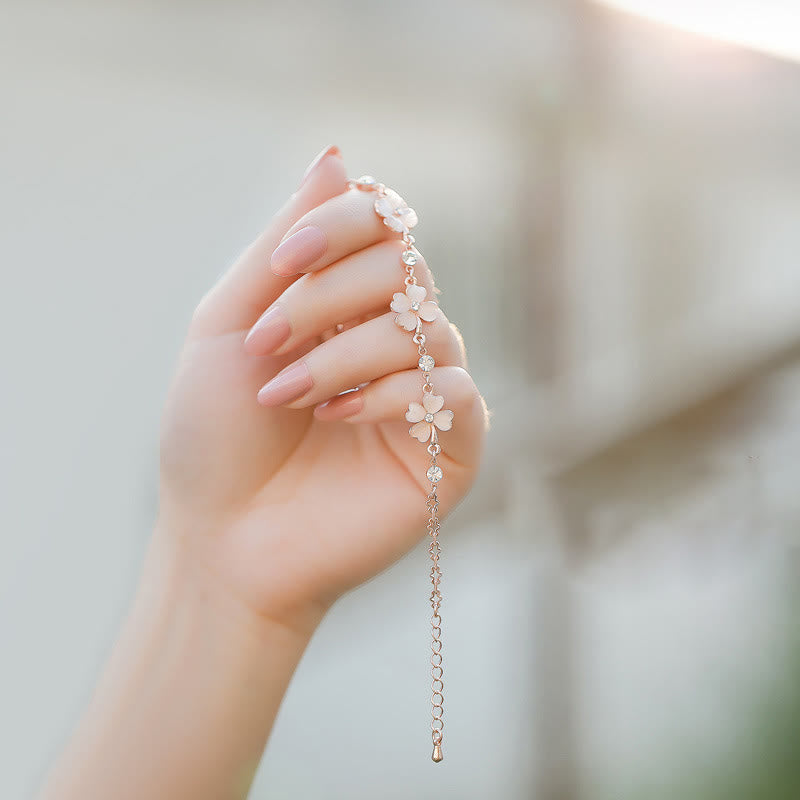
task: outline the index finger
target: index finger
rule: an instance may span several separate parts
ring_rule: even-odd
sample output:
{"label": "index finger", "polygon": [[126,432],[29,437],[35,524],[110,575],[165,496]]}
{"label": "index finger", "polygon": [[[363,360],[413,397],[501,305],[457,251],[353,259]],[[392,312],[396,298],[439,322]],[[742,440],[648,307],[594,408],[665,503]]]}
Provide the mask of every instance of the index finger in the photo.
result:
{"label": "index finger", "polygon": [[[374,192],[351,188],[346,192],[328,200],[309,212],[294,224],[272,254],[271,269],[276,275],[285,276],[317,271],[353,253],[389,238],[396,238],[397,228],[391,229],[376,212],[375,205],[378,195]],[[402,199],[393,193],[394,197],[402,203]]]}
{"label": "index finger", "polygon": [[195,312],[192,328],[193,335],[215,335],[249,328],[268,306],[284,291],[291,281],[278,276],[266,268],[270,255],[290,227],[311,209],[346,189],[346,172],[338,147],[329,147],[317,156],[307,170],[300,188],[293,194],[263,232],[205,296]]}

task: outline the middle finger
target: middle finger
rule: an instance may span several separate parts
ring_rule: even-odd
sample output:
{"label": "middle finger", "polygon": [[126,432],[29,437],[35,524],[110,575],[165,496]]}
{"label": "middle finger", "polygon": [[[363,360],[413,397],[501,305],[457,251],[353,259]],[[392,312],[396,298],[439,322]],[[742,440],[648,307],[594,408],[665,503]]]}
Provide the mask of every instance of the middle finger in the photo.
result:
{"label": "middle finger", "polygon": [[[395,293],[404,287],[403,280],[405,276],[400,259],[404,246],[401,241],[385,241],[355,253],[316,273],[304,275],[285,289],[281,296],[266,310],[253,327],[245,340],[245,349],[252,355],[285,354],[335,326],[379,312],[386,312]],[[430,272],[421,256],[415,266],[417,281],[426,291],[428,300],[433,298],[433,285]]]}
{"label": "middle finger", "polygon": [[[419,358],[416,345],[411,342],[407,333],[395,323],[396,314],[389,313],[363,323],[343,332],[320,344],[299,360],[284,369],[263,387],[258,394],[258,402],[267,407],[284,406],[297,409],[308,407],[329,399],[342,392],[386,375],[415,367]],[[464,366],[463,346],[459,335],[440,310],[434,320],[425,326],[426,346],[437,354],[435,364],[439,366]]]}

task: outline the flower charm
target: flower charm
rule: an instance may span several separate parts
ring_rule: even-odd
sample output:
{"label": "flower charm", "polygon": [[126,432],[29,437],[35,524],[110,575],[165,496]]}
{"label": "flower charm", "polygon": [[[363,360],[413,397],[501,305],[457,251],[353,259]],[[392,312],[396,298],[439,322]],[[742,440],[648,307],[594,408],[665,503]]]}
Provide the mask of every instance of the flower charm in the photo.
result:
{"label": "flower charm", "polygon": [[451,410],[442,410],[444,403],[444,397],[435,395],[431,393],[424,393],[422,403],[410,402],[406,416],[406,420],[414,424],[409,430],[410,435],[423,443],[433,436],[435,428],[445,432],[451,429],[454,415]]}
{"label": "flower charm", "polygon": [[376,213],[384,219],[384,224],[392,230],[399,232],[406,233],[417,224],[418,220],[416,212],[407,206],[404,200],[394,190],[386,189],[383,195],[376,200],[374,206]]}
{"label": "flower charm", "polygon": [[437,308],[437,302],[425,299],[427,292],[425,288],[416,284],[408,285],[405,293],[394,293],[390,308],[398,313],[395,319],[396,324],[408,331],[416,330],[418,318],[430,323],[436,318]]}

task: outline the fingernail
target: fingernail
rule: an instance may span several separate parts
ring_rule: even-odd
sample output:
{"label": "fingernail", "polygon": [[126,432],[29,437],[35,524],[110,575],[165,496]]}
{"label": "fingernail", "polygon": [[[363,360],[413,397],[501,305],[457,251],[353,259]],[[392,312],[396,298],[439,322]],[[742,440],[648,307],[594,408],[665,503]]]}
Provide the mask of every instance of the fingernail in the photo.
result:
{"label": "fingernail", "polygon": [[304,362],[298,362],[286,368],[265,385],[258,393],[257,398],[260,404],[269,407],[275,407],[291,402],[307,392],[314,384],[309,370]]}
{"label": "fingernail", "polygon": [[323,421],[330,421],[341,420],[351,416],[357,413],[363,409],[364,402],[362,392],[352,391],[334,398],[316,407],[314,412],[314,416]]}
{"label": "fingernail", "polygon": [[305,170],[300,186],[302,187],[324,159],[330,156],[336,156],[341,157],[341,152],[336,145],[331,145],[320,152],[312,161]]}
{"label": "fingernail", "polygon": [[325,233],[319,228],[315,226],[306,226],[293,234],[286,239],[276,248],[271,257],[271,269],[276,275],[287,276],[296,274],[306,269],[321,257],[327,249],[327,239]]}
{"label": "fingernail", "polygon": [[291,331],[289,322],[280,307],[274,305],[267,309],[250,330],[244,341],[246,351],[255,355],[266,355],[273,352],[288,339]]}

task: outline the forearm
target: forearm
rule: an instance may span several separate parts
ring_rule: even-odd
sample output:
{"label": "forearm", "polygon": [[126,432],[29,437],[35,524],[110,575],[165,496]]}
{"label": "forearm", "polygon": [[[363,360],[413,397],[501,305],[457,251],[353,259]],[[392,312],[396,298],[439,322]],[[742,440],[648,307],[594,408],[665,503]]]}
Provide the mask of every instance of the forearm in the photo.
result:
{"label": "forearm", "polygon": [[246,794],[284,694],[310,635],[259,617],[200,569],[187,567],[167,537],[155,537],[136,600],[82,723],[47,781],[42,800],[192,798],[241,798]]}

